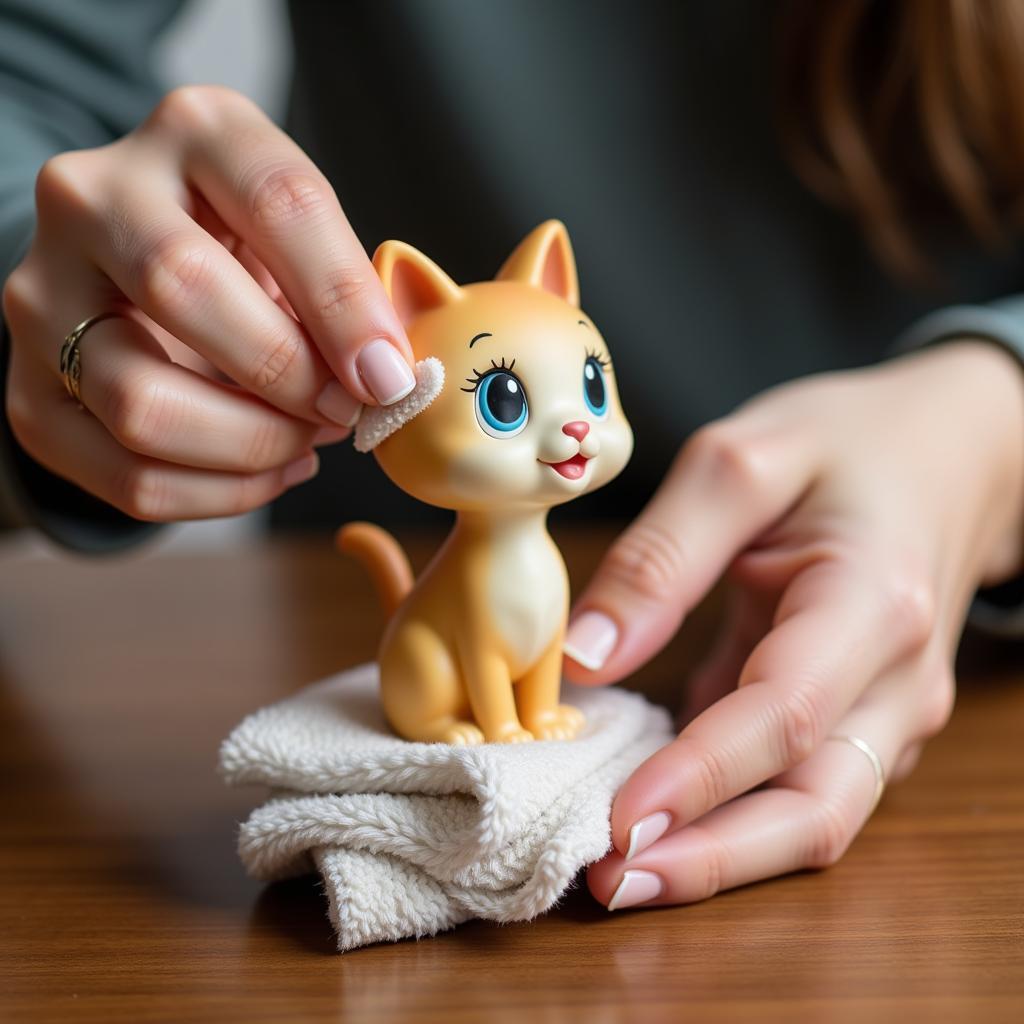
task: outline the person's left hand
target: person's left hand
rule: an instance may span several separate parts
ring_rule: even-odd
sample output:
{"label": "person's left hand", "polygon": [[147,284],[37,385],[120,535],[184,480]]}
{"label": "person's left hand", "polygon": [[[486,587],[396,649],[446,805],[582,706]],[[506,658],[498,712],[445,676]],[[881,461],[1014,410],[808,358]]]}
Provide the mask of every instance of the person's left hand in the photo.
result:
{"label": "person's left hand", "polygon": [[974,590],[1013,576],[1024,560],[1024,381],[1012,358],[989,342],[952,341],[868,369],[810,377],[770,390],[693,435],[645,511],[615,544],[576,607],[566,644],[568,676],[583,684],[603,684],[623,678],[660,650],[724,571],[731,586],[731,610],[715,649],[690,682],[688,723],[677,739],[640,766],[616,797],[612,815],[613,852],[588,871],[590,891],[610,908],[692,902],[728,888],[802,868],[830,865],[841,856],[873,810],[878,779],[872,755],[841,737],[858,737],[876,754],[889,781],[910,772],[926,739],[944,727],[954,705],[953,657]]}

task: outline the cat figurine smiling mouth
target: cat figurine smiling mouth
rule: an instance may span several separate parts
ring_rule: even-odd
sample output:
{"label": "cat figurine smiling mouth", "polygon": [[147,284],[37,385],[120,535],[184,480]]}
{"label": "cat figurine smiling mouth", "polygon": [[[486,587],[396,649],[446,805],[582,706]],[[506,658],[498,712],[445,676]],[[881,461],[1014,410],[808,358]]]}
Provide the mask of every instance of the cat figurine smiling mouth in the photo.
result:
{"label": "cat figurine smiling mouth", "polygon": [[565,225],[554,219],[539,226],[521,242],[492,281],[459,286],[426,256],[403,242],[387,241],[378,248],[373,263],[410,337],[425,395],[409,395],[406,411],[369,410],[363,415],[390,416],[389,426],[367,445],[392,481],[419,500],[457,512],[455,527],[417,582],[401,549],[393,537],[369,523],[351,523],[339,530],[338,547],[365,562],[390,616],[378,653],[384,714],[398,735],[413,741],[458,744],[572,739],[585,724],[579,709],[559,702],[563,642],[570,603],[566,566],[546,529],[547,510],[606,484],[622,471],[632,452],[633,436],[619,403],[610,354],[601,334],[580,309],[575,262]]}

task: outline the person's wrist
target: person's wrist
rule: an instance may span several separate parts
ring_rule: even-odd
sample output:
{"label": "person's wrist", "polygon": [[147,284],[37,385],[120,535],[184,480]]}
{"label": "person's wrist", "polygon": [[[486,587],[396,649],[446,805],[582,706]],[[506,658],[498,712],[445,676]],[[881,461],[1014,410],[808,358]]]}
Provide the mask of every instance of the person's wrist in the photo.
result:
{"label": "person's wrist", "polygon": [[1008,350],[983,338],[962,337],[944,341],[919,354],[947,364],[953,427],[970,435],[962,449],[969,457],[968,469],[977,472],[975,480],[979,534],[987,536],[989,542],[983,545],[984,556],[979,568],[979,585],[988,586],[1004,582],[1024,571],[1024,366]]}

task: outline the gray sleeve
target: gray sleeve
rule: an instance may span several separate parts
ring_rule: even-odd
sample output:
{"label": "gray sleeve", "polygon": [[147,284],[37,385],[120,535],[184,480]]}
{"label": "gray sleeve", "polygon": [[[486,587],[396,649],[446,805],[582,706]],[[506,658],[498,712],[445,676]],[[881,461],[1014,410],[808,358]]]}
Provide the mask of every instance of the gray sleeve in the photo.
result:
{"label": "gray sleeve", "polygon": [[[1001,347],[1015,357],[1024,373],[1024,295],[1014,295],[983,305],[961,305],[944,308],[929,314],[910,326],[893,344],[889,354],[898,355],[938,342],[967,336],[987,340]],[[1017,577],[997,586],[980,590],[975,594],[967,621],[985,632],[1000,636],[1024,639],[1024,572]]]}
{"label": "gray sleeve", "polygon": [[[42,163],[57,153],[105,144],[133,129],[157,101],[162,89],[152,73],[151,49],[159,34],[182,5],[184,0],[0,0],[0,282],[4,281],[25,252],[34,229],[34,182]],[[154,531],[154,525],[137,522],[45,470],[22,451],[10,432],[5,407],[0,418],[0,526],[34,525],[62,545],[84,551],[102,551],[124,546]],[[0,395],[5,395],[8,342],[6,325],[0,324]]]}

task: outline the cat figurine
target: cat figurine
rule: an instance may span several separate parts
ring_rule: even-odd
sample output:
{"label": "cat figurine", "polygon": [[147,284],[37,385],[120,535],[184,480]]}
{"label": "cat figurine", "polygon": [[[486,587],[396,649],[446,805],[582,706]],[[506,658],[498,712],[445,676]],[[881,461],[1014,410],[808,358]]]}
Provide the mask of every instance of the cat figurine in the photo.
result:
{"label": "cat figurine", "polygon": [[[421,380],[433,366],[445,384],[420,412],[414,394],[392,409],[366,409],[360,427],[367,433],[372,415],[386,423],[383,440],[363,440],[391,480],[415,498],[456,512],[456,523],[444,544],[415,584],[406,556],[393,537],[369,523],[351,523],[339,530],[338,547],[361,560],[374,578],[390,618],[379,649],[381,696],[386,717],[397,734],[412,741],[460,744],[572,739],[585,723],[578,708],[559,703],[563,642],[569,607],[568,578],[562,557],[546,530],[547,510],[606,484],[621,472],[632,453],[633,435],[620,405],[608,348],[592,321],[580,311],[576,268],[567,230],[553,219],[534,229],[513,252],[494,280],[461,286],[418,250],[397,240],[381,244],[372,262],[409,335]],[[411,417],[399,426],[406,401],[413,403]]]}

